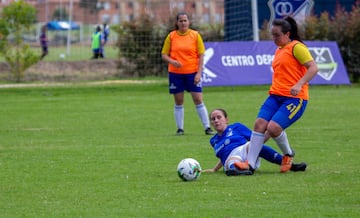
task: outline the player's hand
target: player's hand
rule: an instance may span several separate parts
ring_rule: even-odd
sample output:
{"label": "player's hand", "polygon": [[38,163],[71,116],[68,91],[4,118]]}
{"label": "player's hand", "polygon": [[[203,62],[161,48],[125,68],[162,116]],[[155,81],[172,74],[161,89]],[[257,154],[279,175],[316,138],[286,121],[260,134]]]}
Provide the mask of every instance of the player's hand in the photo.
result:
{"label": "player's hand", "polygon": [[290,89],[290,93],[292,96],[296,96],[300,93],[301,89],[301,86],[297,84],[295,85]]}
{"label": "player's hand", "polygon": [[194,84],[196,84],[200,83],[201,79],[201,74],[199,73],[198,72],[195,76],[194,80]]}
{"label": "player's hand", "polygon": [[183,67],[182,66],[182,65],[179,61],[175,60],[170,63],[175,66],[177,68]]}

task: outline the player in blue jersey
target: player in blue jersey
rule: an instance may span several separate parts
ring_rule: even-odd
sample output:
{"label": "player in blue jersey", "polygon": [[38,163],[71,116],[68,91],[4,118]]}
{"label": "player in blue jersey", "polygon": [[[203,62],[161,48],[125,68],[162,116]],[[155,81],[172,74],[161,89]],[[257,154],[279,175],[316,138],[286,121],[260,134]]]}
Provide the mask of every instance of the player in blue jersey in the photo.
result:
{"label": "player in blue jersey", "polygon": [[[228,124],[227,112],[223,109],[215,109],[210,114],[210,121],[217,133],[210,139],[210,143],[214,150],[215,154],[219,161],[213,168],[203,170],[203,172],[217,172],[222,166],[227,176],[240,175],[247,175],[252,174],[252,170],[244,170],[238,167],[237,163],[243,162],[247,160],[247,155],[252,131],[243,124],[239,123]],[[274,164],[281,165],[282,159],[282,155],[267,145],[263,145],[259,155],[262,158]],[[293,164],[291,167],[291,171],[305,171],[307,166],[306,163]],[[260,167],[260,159],[258,159],[256,163],[256,168]]]}

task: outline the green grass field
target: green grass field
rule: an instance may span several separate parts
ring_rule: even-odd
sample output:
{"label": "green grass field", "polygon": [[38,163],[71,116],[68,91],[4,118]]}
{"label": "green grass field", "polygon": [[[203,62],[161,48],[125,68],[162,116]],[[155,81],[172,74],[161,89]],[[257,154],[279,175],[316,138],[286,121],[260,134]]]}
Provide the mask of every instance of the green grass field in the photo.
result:
{"label": "green grass field", "polygon": [[[44,59],[44,61],[60,61],[64,60],[69,61],[76,61],[87,60],[91,59],[92,55],[93,55],[92,50],[90,45],[88,45],[72,44],[68,50],[67,46],[49,46],[49,54]],[[118,56],[118,51],[117,47],[114,46],[116,45],[107,44],[105,47],[105,58],[116,59]],[[34,51],[40,55],[41,55],[41,48],[39,47],[33,47]],[[64,58],[60,58],[61,54],[64,54]]]}
{"label": "green grass field", "polygon": [[[173,114],[173,101],[165,81],[152,84],[73,85],[57,87],[0,88],[0,217],[177,217],[360,217],[360,169],[359,164],[360,126],[360,86],[311,86],[311,99],[304,115],[297,123],[287,130],[290,142],[296,151],[295,162],[305,161],[309,164],[306,172],[280,174],[278,166],[262,161],[261,169],[253,176],[243,177],[227,177],[222,171],[212,174],[203,173],[196,182],[183,182],[177,177],[176,168],[181,158],[192,157],[199,161],[203,169],[212,167],[217,162],[208,141],[210,137],[205,135],[190,97],[186,94],[185,111],[185,136],[175,136],[176,129]],[[204,87],[204,99],[209,111],[221,106],[229,112],[230,122],[240,121],[252,127],[259,107],[267,95],[267,86],[241,87]],[[272,140],[269,144],[278,150]]]}

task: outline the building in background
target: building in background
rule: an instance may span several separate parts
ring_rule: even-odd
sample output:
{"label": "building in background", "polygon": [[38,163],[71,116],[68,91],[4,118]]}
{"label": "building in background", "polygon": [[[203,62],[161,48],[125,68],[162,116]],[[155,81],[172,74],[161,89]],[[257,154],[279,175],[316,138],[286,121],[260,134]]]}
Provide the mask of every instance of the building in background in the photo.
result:
{"label": "building in background", "polygon": [[[72,16],[72,20],[80,23],[87,24],[102,23],[106,22],[110,24],[118,24],[122,22],[130,21],[134,20],[145,13],[151,17],[156,21],[161,22],[167,22],[170,16],[177,12],[184,11],[188,13],[197,23],[223,23],[224,12],[223,8],[224,0],[212,0],[198,1],[190,0],[187,1],[177,0],[107,0],[89,1],[88,7],[80,0],[26,0],[24,1],[34,6],[38,10],[37,19],[38,22],[45,22],[53,20],[62,15],[62,19],[66,20],[68,16],[70,5],[72,2],[73,11]],[[0,0],[0,7],[7,5],[16,0]]]}
{"label": "building in background", "polygon": [[[112,25],[134,20],[145,14],[149,15],[154,21],[160,24],[167,24],[170,18],[174,17],[175,13],[183,11],[188,13],[192,21],[198,24],[224,24],[225,34],[226,41],[237,40],[252,40],[252,22],[251,17],[254,12],[251,8],[252,0],[170,0],[24,0],[37,8],[37,21],[42,23],[54,20],[67,20],[71,2],[73,7],[71,20],[83,24],[90,24],[107,23]],[[257,17],[259,29],[265,22],[271,20],[274,7],[283,11],[289,9],[286,5],[290,2],[295,2],[297,5],[300,0],[257,0]],[[304,3],[309,2],[312,14],[318,15],[327,10],[333,17],[337,4],[349,11],[357,0],[302,0]],[[0,8],[6,5],[16,0],[0,0]],[[276,7],[276,5],[281,5],[281,7]]]}

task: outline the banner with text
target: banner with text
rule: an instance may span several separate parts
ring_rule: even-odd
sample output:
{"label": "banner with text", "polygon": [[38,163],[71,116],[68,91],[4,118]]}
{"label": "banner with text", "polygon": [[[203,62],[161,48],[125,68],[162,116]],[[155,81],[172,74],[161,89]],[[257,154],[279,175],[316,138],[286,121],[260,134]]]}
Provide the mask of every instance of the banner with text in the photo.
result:
{"label": "banner with text", "polygon": [[[245,42],[236,41],[232,42],[205,42],[206,51],[204,57],[203,86],[229,86],[242,85],[265,84],[271,84],[272,78],[272,69],[271,64],[273,59],[276,46],[272,41],[265,41],[255,42],[247,41]],[[319,70],[318,74],[313,79],[309,84],[350,84],[349,78],[341,56],[336,42],[326,41],[305,41],[305,42],[318,66]]]}

